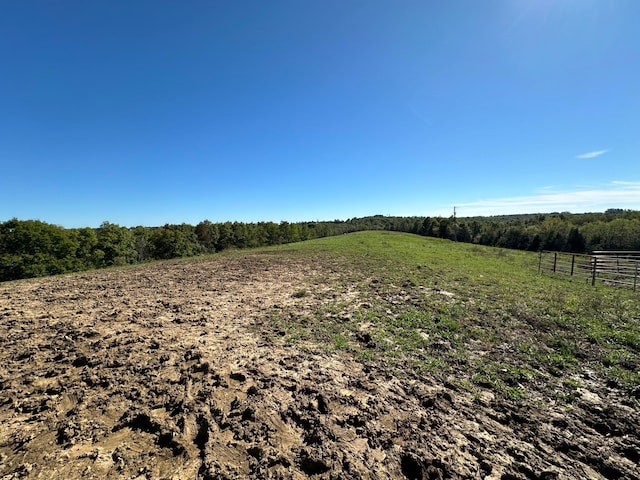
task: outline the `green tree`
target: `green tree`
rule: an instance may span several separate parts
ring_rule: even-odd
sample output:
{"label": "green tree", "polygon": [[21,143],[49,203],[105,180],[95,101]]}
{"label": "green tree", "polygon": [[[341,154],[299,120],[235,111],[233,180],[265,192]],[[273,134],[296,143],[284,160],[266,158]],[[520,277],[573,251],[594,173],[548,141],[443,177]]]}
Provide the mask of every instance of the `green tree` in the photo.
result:
{"label": "green tree", "polygon": [[134,263],[137,256],[134,235],[128,228],[104,221],[97,231],[98,243],[95,256],[99,266],[119,266]]}
{"label": "green tree", "polygon": [[573,227],[569,232],[564,250],[568,252],[577,253],[584,253],[586,248],[586,242],[584,236],[582,235],[577,227]]}
{"label": "green tree", "polygon": [[297,224],[292,224],[286,221],[282,221],[279,226],[280,230],[280,243],[292,243],[300,241],[300,236],[299,229]]}
{"label": "green tree", "polygon": [[266,240],[266,245],[276,245],[282,243],[281,231],[278,225],[273,222],[268,222],[264,224]]}
{"label": "green tree", "polygon": [[64,273],[82,268],[75,258],[78,242],[64,228],[36,220],[21,221],[15,218],[0,225],[0,279],[6,280]]}
{"label": "green tree", "polygon": [[172,225],[168,224],[163,227],[156,228],[151,235],[150,240],[154,258],[164,259],[195,256],[206,252],[206,249],[200,243],[194,227],[188,224]]}
{"label": "green tree", "polygon": [[216,246],[216,250],[219,251],[235,246],[234,232],[232,223],[229,221],[219,224],[219,237],[218,242]]}
{"label": "green tree", "polygon": [[69,232],[74,239],[77,245],[75,256],[76,260],[82,265],[83,269],[89,269],[98,267],[99,263],[96,257],[96,250],[98,247],[98,237],[96,231],[88,227],[76,229]]}
{"label": "green tree", "polygon": [[139,226],[133,229],[134,242],[136,253],[136,262],[144,262],[153,258],[153,246],[151,240],[151,229]]}
{"label": "green tree", "polygon": [[245,248],[249,246],[251,241],[249,233],[247,227],[244,223],[240,222],[233,222],[232,227],[232,236],[235,248]]}
{"label": "green tree", "polygon": [[208,220],[205,220],[196,225],[195,232],[199,242],[204,248],[208,252],[212,253],[216,251],[216,246],[218,245],[220,236],[218,225],[213,223]]}
{"label": "green tree", "polygon": [[469,229],[466,223],[460,223],[458,228],[457,235],[457,241],[464,242],[471,242],[472,237]]}

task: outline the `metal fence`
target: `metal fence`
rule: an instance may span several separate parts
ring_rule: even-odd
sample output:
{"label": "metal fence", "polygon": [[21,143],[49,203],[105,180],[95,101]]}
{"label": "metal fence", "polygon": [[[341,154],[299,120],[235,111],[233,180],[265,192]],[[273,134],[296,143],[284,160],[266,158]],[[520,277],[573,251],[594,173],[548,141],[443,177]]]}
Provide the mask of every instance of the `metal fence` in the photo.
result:
{"label": "metal fence", "polygon": [[593,286],[598,281],[608,284],[632,289],[636,292],[640,287],[640,251],[594,251],[591,255],[548,251],[541,251],[539,259],[539,272],[553,272],[590,280]]}

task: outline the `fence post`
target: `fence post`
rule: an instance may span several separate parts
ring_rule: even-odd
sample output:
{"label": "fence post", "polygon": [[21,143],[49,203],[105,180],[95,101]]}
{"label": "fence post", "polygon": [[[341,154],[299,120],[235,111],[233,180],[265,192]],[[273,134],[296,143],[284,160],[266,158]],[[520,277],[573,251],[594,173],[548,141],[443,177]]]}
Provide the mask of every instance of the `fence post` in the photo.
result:
{"label": "fence post", "polygon": [[597,268],[597,258],[595,255],[593,258],[592,277],[592,286],[594,286],[595,285]]}
{"label": "fence post", "polygon": [[573,255],[572,256],[571,271],[570,276],[573,276],[574,271],[575,259],[575,254]]}
{"label": "fence post", "polygon": [[638,261],[636,261],[635,264],[635,269],[634,280],[633,291],[635,292],[637,287],[638,271]]}
{"label": "fence post", "polygon": [[554,259],[553,270],[554,274],[556,272],[557,258],[557,252],[554,252]]}
{"label": "fence post", "polygon": [[539,261],[538,272],[540,275],[541,271],[542,257],[543,253],[542,250],[540,250],[539,255]]}

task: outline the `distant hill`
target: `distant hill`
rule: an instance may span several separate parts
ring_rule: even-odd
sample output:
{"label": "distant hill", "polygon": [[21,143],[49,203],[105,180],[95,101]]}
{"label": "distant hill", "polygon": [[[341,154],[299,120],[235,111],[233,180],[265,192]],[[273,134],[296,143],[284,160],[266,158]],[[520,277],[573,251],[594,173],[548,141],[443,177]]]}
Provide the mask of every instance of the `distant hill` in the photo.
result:
{"label": "distant hill", "polygon": [[296,242],[366,230],[389,230],[476,244],[531,251],[550,250],[581,253],[596,250],[640,250],[640,211],[611,209],[601,213],[543,213],[478,217],[407,217],[376,215],[342,220],[288,223],[261,222],[255,223],[231,222],[215,223],[205,220],[195,226],[187,224],[171,224],[155,227],[127,227],[105,222],[98,228],[84,228],[68,229],[37,220],[19,220],[15,218],[0,224],[0,281],[43,276],[110,266],[134,264],[151,260],[185,257],[218,252],[230,248],[250,248]]}

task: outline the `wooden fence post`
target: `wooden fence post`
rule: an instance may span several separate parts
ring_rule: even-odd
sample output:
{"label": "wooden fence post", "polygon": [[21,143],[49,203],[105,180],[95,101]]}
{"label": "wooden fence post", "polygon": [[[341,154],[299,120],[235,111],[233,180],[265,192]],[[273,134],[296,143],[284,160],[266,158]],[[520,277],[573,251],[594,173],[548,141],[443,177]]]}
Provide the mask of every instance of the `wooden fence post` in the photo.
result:
{"label": "wooden fence post", "polygon": [[542,257],[543,254],[542,249],[539,253],[539,265],[538,272],[540,275],[541,271]]}
{"label": "wooden fence post", "polygon": [[592,277],[592,286],[594,286],[595,285],[597,269],[597,258],[595,255],[593,258]]}
{"label": "wooden fence post", "polygon": [[633,287],[633,291],[635,292],[637,288],[638,270],[638,261],[636,261],[635,264],[634,283]]}
{"label": "wooden fence post", "polygon": [[573,276],[574,272],[575,258],[575,254],[573,255],[572,256],[571,271],[570,276]]}
{"label": "wooden fence post", "polygon": [[554,259],[553,270],[554,274],[556,272],[557,258],[557,252],[554,252]]}

